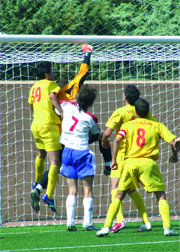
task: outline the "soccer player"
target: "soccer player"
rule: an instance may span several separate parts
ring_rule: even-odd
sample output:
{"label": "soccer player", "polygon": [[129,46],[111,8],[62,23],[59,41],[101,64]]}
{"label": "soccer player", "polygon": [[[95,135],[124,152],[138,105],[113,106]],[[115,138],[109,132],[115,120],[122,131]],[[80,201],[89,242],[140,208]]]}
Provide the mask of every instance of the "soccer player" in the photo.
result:
{"label": "soccer player", "polygon": [[175,236],[179,234],[171,227],[169,204],[166,200],[165,187],[162,176],[156,161],[159,155],[159,142],[161,138],[175,149],[175,144],[180,141],[180,137],[178,138],[167,129],[164,124],[147,119],[149,111],[149,104],[146,100],[139,98],[135,103],[135,107],[137,115],[137,119],[123,124],[115,139],[113,144],[112,161],[111,168],[117,168],[118,166],[117,158],[119,146],[123,139],[126,139],[125,159],[123,172],[118,186],[118,190],[115,197],[110,204],[104,227],[100,231],[96,233],[99,237],[107,235],[110,233],[110,228],[119,208],[121,203],[127,192],[132,192],[135,188],[139,188],[139,183],[141,183],[147,193],[155,193],[159,206],[159,211],[163,222],[164,234],[166,236]]}
{"label": "soccer player", "polygon": [[69,190],[69,194],[66,201],[67,217],[67,229],[70,231],[76,231],[75,222],[74,223],[75,215],[75,211],[78,188],[78,179],[81,179],[83,187],[84,196],[83,203],[84,209],[83,230],[91,231],[92,230],[98,230],[91,222],[93,211],[93,201],[94,203],[92,186],[96,169],[96,165],[95,154],[89,150],[89,134],[98,135],[102,138],[101,132],[97,124],[97,118],[92,114],[88,113],[88,108],[92,106],[96,98],[96,89],[83,86],[80,91],[77,97],[77,103],[70,101],[62,101],[61,106],[63,110],[62,131],[60,141],[64,146],[62,157],[62,166],[60,170],[60,174],[67,178],[67,182]]}
{"label": "soccer player", "polygon": [[[92,48],[90,45],[86,44],[82,44],[81,47],[83,51],[85,54],[83,62],[81,65],[78,73],[72,81],[68,82],[67,80],[63,79],[59,80],[57,85],[55,84],[57,88],[56,94],[58,102],[58,105],[60,100],[72,100],[76,98],[76,96],[84,82],[86,76],[90,68],[90,60],[92,52]],[[35,181],[33,184],[31,194],[31,204],[32,208],[36,211],[40,211],[40,194],[42,190],[47,188],[50,175],[48,169],[43,175],[44,169],[44,160],[45,156],[42,156],[44,157],[40,159],[41,161],[35,163],[35,168],[36,172]],[[54,200],[50,200],[48,205],[53,212],[56,212],[56,207],[54,203]],[[59,142],[61,129],[61,122],[60,118],[58,118],[59,122],[59,131],[57,135],[56,142],[58,141],[58,145],[61,146]],[[55,179],[51,179],[51,183],[53,183],[53,191],[51,190],[50,196],[52,197],[53,192],[56,184],[57,178],[55,173]],[[58,170],[61,165],[62,151],[62,146],[61,149],[58,155],[59,155]],[[47,191],[46,194],[41,197],[44,202],[44,198],[48,197],[48,194],[46,197]],[[43,79],[45,78],[44,73],[41,74]],[[55,114],[55,113],[52,107],[51,109],[53,114]],[[36,157],[37,161],[39,160],[39,157]],[[45,122],[42,119],[41,123]],[[57,114],[54,116],[58,117]],[[53,81],[54,79],[54,74],[53,76]]]}
{"label": "soccer player", "polygon": [[[73,80],[69,82],[65,79],[61,79],[57,82],[61,89],[60,90],[57,96],[57,97],[59,101],[64,100],[74,100],[80,89],[84,83],[85,79],[90,68],[90,60],[92,53],[92,47],[86,43],[81,45],[82,50],[85,54],[84,59],[81,65],[78,73]],[[43,189],[47,188],[48,178],[48,173],[49,171],[47,169],[41,178],[40,182],[36,183],[33,184],[33,189],[31,192],[31,204],[32,208],[36,211],[40,211],[40,193],[41,193]],[[107,163],[110,167],[110,165],[112,158],[111,154],[111,150],[109,142],[106,142],[106,146],[104,149],[102,146],[102,141],[98,139],[99,135],[98,134],[96,135],[90,136],[89,143],[91,143],[95,141],[99,141],[99,146],[105,162],[105,165],[104,174],[106,174],[106,169],[108,169]],[[49,207],[54,211],[56,208],[54,204],[51,204]],[[62,149],[60,152],[60,162],[61,164]],[[61,124],[60,126],[60,132],[61,130]]]}
{"label": "soccer player", "polygon": [[[117,134],[123,123],[136,119],[135,106],[134,108],[135,101],[140,97],[140,93],[136,86],[132,85],[128,85],[125,89],[124,92],[125,106],[117,109],[113,113],[109,119],[106,124],[106,128],[103,135],[103,140],[107,140],[115,129],[116,134]],[[117,169],[112,169],[110,174],[111,184],[111,190],[112,200],[114,199],[117,192],[118,184],[122,173],[124,157],[125,157],[125,140],[120,143],[118,155],[117,157],[118,167]],[[151,230],[151,225],[149,221],[147,212],[142,198],[140,194],[135,190],[128,195],[131,197],[141,216],[143,221],[143,223],[138,230],[139,232]],[[120,230],[124,229],[126,227],[126,223],[124,219],[123,212],[123,208],[121,203],[117,217],[115,225],[111,228],[110,232],[116,233]],[[149,113],[148,116],[149,119],[156,121],[154,117]]]}
{"label": "soccer player", "polygon": [[53,211],[57,210],[53,208],[54,202],[52,196],[57,180],[60,163],[59,157],[62,146],[59,142],[60,133],[59,128],[61,121],[60,117],[55,113],[54,108],[58,110],[61,116],[63,112],[57,98],[60,88],[54,80],[54,74],[51,70],[51,66],[50,62],[42,62],[37,68],[37,75],[40,80],[38,81],[31,87],[28,101],[30,108],[33,112],[33,121],[31,125],[32,134],[33,134],[38,152],[35,162],[35,181],[33,184],[33,188],[39,183],[44,171],[44,164],[47,153],[48,154],[50,165],[48,177],[48,181],[47,190],[45,195],[43,195],[43,200]]}

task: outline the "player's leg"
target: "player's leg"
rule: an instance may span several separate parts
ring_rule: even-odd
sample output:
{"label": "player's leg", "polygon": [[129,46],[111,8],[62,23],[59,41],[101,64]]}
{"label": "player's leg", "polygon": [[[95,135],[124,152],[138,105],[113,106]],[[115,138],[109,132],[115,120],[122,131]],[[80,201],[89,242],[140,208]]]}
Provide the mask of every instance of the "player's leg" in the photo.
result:
{"label": "player's leg", "polygon": [[81,179],[82,181],[84,196],[83,200],[84,214],[83,226],[83,230],[88,231],[94,230],[98,230],[92,223],[93,209],[94,201],[92,189],[93,179],[94,181],[94,176],[88,176]]}
{"label": "player's leg", "polygon": [[35,124],[36,123],[32,123],[31,128],[32,133],[35,140],[35,143],[38,150],[38,154],[35,161],[35,180],[32,186],[34,189],[39,182],[41,178],[44,171],[44,162],[47,154],[45,148],[43,141],[41,137],[42,136],[37,133],[41,130],[41,128],[40,126]]}
{"label": "player's leg", "polygon": [[70,231],[76,231],[75,222],[75,210],[76,206],[77,192],[78,188],[77,183],[77,179],[69,178],[67,178],[67,182],[69,191],[69,193],[66,200],[66,204],[67,222],[67,230]]}
{"label": "player's leg", "polygon": [[112,159],[111,148],[110,144],[106,146],[108,147],[106,148],[105,149],[102,145],[102,141],[100,139],[99,141],[99,149],[102,155],[103,155],[104,163],[105,161],[104,175],[110,175],[111,171],[110,166]]}
{"label": "player's leg", "polygon": [[116,196],[111,203],[109,207],[108,211],[104,225],[104,227],[99,231],[95,234],[99,237],[102,237],[108,235],[110,233],[110,229],[112,225],[113,221],[117,214],[119,210],[120,205],[122,202],[122,201],[126,194],[126,191],[122,191],[118,190]]}
{"label": "player's leg", "polygon": [[57,182],[60,164],[59,158],[60,152],[59,150],[55,151],[50,151],[49,150],[48,155],[50,162],[50,166],[48,176],[48,181],[46,193],[42,196],[42,199],[47,205],[48,203],[49,209],[50,207],[53,212],[56,212],[56,208],[54,203],[54,199],[53,201],[52,196],[54,192],[55,187]]}
{"label": "player's leg", "polygon": [[38,155],[36,156],[35,163],[35,180],[33,184],[32,188],[35,188],[38,183],[39,183],[44,171],[44,164],[46,156],[46,151],[44,150],[39,149],[38,151]]}
{"label": "player's leg", "polygon": [[49,170],[48,170],[46,171],[45,171],[41,178],[40,182],[36,185],[36,187],[32,189],[31,194],[31,205],[34,210],[38,212],[40,209],[40,194],[42,191],[42,190],[47,188],[48,178],[48,174]]}
{"label": "player's leg", "polygon": [[[112,202],[115,197],[116,197],[118,186],[123,169],[123,165],[122,165],[124,161],[124,154],[120,152],[121,153],[118,153],[117,159],[118,165],[118,169],[114,170],[112,170],[110,175],[111,183],[111,192]],[[121,201],[120,203],[118,212],[116,217],[116,221],[115,225],[111,228],[110,232],[115,233],[116,233],[121,230],[125,228],[126,227],[126,223],[124,219],[123,210],[123,202]]]}
{"label": "player's leg", "polygon": [[166,200],[165,192],[163,191],[157,191],[155,192],[154,192],[158,201],[159,207],[159,211],[163,222],[164,234],[166,236],[177,236],[178,234],[178,232],[171,228],[170,211],[168,202]]}
{"label": "player's leg", "polygon": [[143,224],[142,224],[138,230],[138,232],[150,231],[151,229],[151,224],[149,220],[146,208],[144,204],[144,202],[139,192],[135,190],[132,191],[128,193],[130,197],[131,197],[136,208],[137,208],[140,215],[142,219]]}
{"label": "player's leg", "polygon": [[46,203],[53,212],[56,212],[56,208],[54,204],[54,200],[52,198],[53,193],[55,188],[58,176],[60,165],[60,151],[62,148],[61,144],[59,143],[60,133],[59,129],[59,125],[46,125],[41,133],[45,148],[48,154],[48,157],[50,162],[50,166],[48,176],[48,181],[46,193],[42,196],[42,200]]}

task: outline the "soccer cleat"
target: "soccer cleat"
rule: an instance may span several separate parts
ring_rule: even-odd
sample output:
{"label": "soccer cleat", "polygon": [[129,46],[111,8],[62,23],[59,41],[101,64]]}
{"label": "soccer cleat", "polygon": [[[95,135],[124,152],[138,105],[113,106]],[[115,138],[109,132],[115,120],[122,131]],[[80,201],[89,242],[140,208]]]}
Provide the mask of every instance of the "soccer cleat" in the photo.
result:
{"label": "soccer cleat", "polygon": [[136,231],[140,232],[151,231],[151,224],[152,223],[148,222],[145,224],[141,224],[140,228]]}
{"label": "soccer cleat", "polygon": [[167,236],[178,236],[178,232],[175,230],[171,228],[172,229],[166,228],[164,228],[164,235]]}
{"label": "soccer cleat", "polygon": [[95,226],[96,225],[90,224],[92,225],[83,226],[83,230],[86,231],[96,231],[100,229]]}
{"label": "soccer cleat", "polygon": [[35,180],[32,186],[32,189],[36,188],[37,184],[37,182]]}
{"label": "soccer cleat", "polygon": [[54,203],[54,200],[53,199],[49,199],[47,195],[48,194],[44,194],[42,197],[43,202],[47,204],[50,209],[54,212],[56,212],[56,207]]}
{"label": "soccer cleat", "polygon": [[82,49],[85,54],[87,51],[92,53],[92,46],[89,45],[85,43],[81,45],[81,49]]}
{"label": "soccer cleat", "polygon": [[110,233],[116,233],[121,230],[125,228],[126,228],[126,223],[123,219],[120,223],[116,223],[110,230]]}
{"label": "soccer cleat", "polygon": [[108,227],[104,227],[96,233],[96,236],[101,237],[103,237],[109,235],[110,231],[110,228]]}
{"label": "soccer cleat", "polygon": [[77,231],[77,230],[75,226],[76,225],[68,225],[67,228],[68,231]]}
{"label": "soccer cleat", "polygon": [[40,196],[36,188],[34,188],[33,190],[32,188],[31,195],[31,205],[33,209],[37,212],[40,210]]}

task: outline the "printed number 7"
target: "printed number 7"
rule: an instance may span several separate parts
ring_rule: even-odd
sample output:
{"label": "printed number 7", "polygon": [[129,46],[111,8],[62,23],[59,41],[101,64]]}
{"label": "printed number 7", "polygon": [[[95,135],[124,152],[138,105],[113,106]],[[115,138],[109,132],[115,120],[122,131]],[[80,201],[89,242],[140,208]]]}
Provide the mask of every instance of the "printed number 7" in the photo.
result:
{"label": "printed number 7", "polygon": [[72,116],[72,118],[75,122],[74,123],[70,128],[70,129],[68,130],[72,132],[77,124],[78,123],[78,119],[76,117]]}

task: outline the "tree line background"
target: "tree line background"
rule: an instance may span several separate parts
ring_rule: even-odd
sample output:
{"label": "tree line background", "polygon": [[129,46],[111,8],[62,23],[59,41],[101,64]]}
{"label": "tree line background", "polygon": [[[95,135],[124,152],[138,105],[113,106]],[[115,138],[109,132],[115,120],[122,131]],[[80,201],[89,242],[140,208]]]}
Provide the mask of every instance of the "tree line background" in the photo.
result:
{"label": "tree line background", "polygon": [[[11,34],[66,35],[101,35],[124,36],[154,36],[158,35],[165,36],[175,36],[180,35],[179,0],[88,0],[0,0],[0,33]],[[95,80],[102,79],[110,80],[117,79],[137,79],[137,74],[139,79],[173,79],[179,79],[179,62],[149,62],[145,67],[144,62],[125,61],[127,62],[112,62],[106,63],[101,62],[94,63],[94,69],[100,68],[102,70],[97,73],[91,73],[90,78]],[[30,78],[31,80],[36,79],[34,68],[35,66],[32,62],[27,73],[27,66],[23,64],[14,66],[10,66],[0,65],[0,78],[3,80],[7,79],[14,80],[21,78],[21,80]],[[66,65],[61,64],[61,77],[71,80],[74,76],[74,69],[70,74],[66,69]],[[76,64],[71,64],[71,68],[76,69],[78,68]],[[110,74],[107,70],[107,64],[109,69],[114,69]],[[53,63],[53,68],[56,67],[58,72],[58,66]]]}
{"label": "tree line background", "polygon": [[180,7],[179,0],[98,0],[0,0],[0,32],[10,34],[35,34],[58,35],[126,35],[133,36],[140,35],[144,36],[161,35],[172,36],[180,35],[180,20],[179,15]]}

